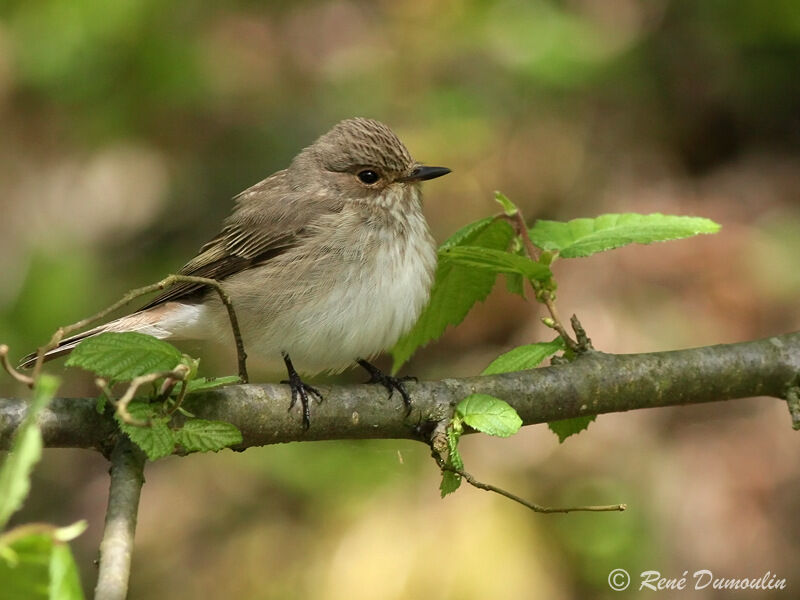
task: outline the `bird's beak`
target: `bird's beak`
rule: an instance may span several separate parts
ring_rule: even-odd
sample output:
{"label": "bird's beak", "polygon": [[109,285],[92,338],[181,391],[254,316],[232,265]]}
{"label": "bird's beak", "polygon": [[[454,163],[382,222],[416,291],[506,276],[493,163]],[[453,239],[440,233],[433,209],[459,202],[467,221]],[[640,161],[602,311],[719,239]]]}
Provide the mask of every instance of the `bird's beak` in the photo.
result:
{"label": "bird's beak", "polygon": [[414,182],[428,180],[440,177],[451,172],[450,168],[431,166],[418,166],[407,176],[396,179],[399,182]]}

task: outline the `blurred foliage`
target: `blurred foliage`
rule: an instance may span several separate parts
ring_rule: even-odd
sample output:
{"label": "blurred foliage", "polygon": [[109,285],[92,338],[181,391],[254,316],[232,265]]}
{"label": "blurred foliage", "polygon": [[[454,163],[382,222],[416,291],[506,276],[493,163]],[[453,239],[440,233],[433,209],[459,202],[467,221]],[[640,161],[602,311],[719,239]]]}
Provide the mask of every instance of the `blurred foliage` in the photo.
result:
{"label": "blurred foliage", "polygon": [[[742,339],[800,328],[795,260],[800,139],[800,15],[796,1],[576,0],[237,1],[164,3],[153,0],[2,0],[0,7],[0,336],[18,357],[43,341],[54,327],[93,313],[129,290],[176,270],[218,228],[233,195],[279,168],[339,119],[363,114],[390,123],[417,158],[453,167],[454,175],[426,186],[426,213],[437,239],[497,210],[491,192],[502,188],[528,216],[566,220],[609,212],[697,214],[723,223],[722,235],[666,248],[623,250],[594,264],[557,267],[562,313],[578,312],[598,349],[633,352]],[[756,569],[788,575],[800,555],[793,502],[783,499],[800,472],[795,437],[776,413],[742,404],[711,412],[712,408],[607,416],[557,450],[550,434],[533,428],[505,441],[464,440],[465,460],[478,476],[548,504],[564,504],[579,472],[592,481],[567,499],[575,503],[626,502],[643,510],[542,521],[470,489],[439,502],[435,470],[422,447],[410,450],[405,443],[300,444],[230,455],[168,459],[151,469],[143,497],[132,597],[308,597],[575,598],[606,595],[605,568],[710,568],[741,577]],[[410,372],[429,377],[475,374],[503,349],[548,338],[530,304],[509,294],[495,293],[461,325],[412,360]],[[83,582],[90,588],[106,483],[105,464],[86,454],[47,453],[24,519],[64,522],[90,516],[90,530],[75,544]],[[210,353],[203,362],[208,375],[233,372],[233,361]],[[85,394],[88,383],[73,378],[64,389]],[[445,555],[461,565],[460,574],[445,572]],[[16,389],[0,379],[0,392]]]}

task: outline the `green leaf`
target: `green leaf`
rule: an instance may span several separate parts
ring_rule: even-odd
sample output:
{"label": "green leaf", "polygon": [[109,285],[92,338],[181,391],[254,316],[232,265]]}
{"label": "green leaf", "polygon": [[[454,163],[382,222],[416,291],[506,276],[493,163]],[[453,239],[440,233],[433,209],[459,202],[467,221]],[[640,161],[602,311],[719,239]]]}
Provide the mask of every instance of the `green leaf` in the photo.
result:
{"label": "green leaf", "polygon": [[108,332],[87,338],[78,344],[66,362],[66,365],[80,367],[112,381],[127,381],[144,374],[174,369],[182,361],[182,353],[172,345],[149,335],[133,332],[120,333]]}
{"label": "green leaf", "polygon": [[38,533],[28,535],[16,540],[7,547],[8,553],[14,560],[0,560],[0,588],[3,597],[8,599],[17,598],[29,600],[49,600],[49,577],[50,559],[53,543],[52,537],[45,533]]}
{"label": "green leaf", "polygon": [[55,540],[53,532],[34,532],[19,538],[4,548],[4,556],[13,556],[13,561],[0,559],[0,598],[34,600],[83,600],[83,594],[77,569],[68,545]]}
{"label": "green leaf", "polygon": [[588,428],[589,424],[596,419],[596,415],[588,415],[550,422],[549,421],[548,426],[558,437],[561,444],[566,438],[570,436],[578,433]]}
{"label": "green leaf", "polygon": [[139,426],[126,423],[120,419],[118,415],[114,415],[121,429],[146,454],[148,459],[153,461],[172,454],[176,443],[174,432],[167,425],[169,419],[157,416],[154,409],[147,402],[133,402],[128,405],[128,412],[136,419],[140,421],[150,421],[147,426]]}
{"label": "green leaf", "polygon": [[457,431],[450,427],[447,431],[447,435],[449,455],[449,461],[451,465],[458,469],[463,470],[464,466],[463,460],[458,449],[458,442],[461,435],[461,431]]}
{"label": "green leaf", "polygon": [[79,574],[72,553],[68,545],[55,542],[52,549],[49,566],[49,600],[80,600],[84,599]]}
{"label": "green leaf", "polygon": [[226,385],[240,383],[240,378],[237,376],[223,376],[225,377],[209,378],[204,378],[194,379],[188,382],[188,386],[187,393],[192,393],[206,390]]}
{"label": "green leaf", "polygon": [[35,382],[33,401],[29,406],[25,417],[16,432],[10,450],[0,470],[0,530],[4,527],[13,513],[20,508],[30,490],[30,475],[34,466],[41,456],[42,440],[37,420],[40,413],[50,402],[58,389],[59,379],[42,373]]}
{"label": "green leaf", "polygon": [[[490,292],[496,280],[496,273],[462,266],[448,261],[439,261],[429,303],[423,311],[414,328],[399,341],[392,350],[393,360],[393,373],[397,371],[419,347],[439,337],[447,327],[461,322],[476,302],[484,300]],[[489,217],[466,226],[449,238],[440,248],[440,253],[461,245],[467,245],[502,250],[507,247],[514,234],[512,229],[508,223]]]}
{"label": "green leaf", "polygon": [[187,451],[196,451],[203,452],[212,451],[216,452],[222,449],[242,442],[242,435],[239,429],[231,423],[198,419],[193,419],[186,422],[183,427],[175,432],[177,443],[184,447]]}
{"label": "green leaf", "polygon": [[440,246],[440,250],[464,244],[471,244],[473,240],[479,237],[488,229],[492,228],[498,221],[493,217],[487,217],[464,226],[453,234]]}
{"label": "green leaf", "polygon": [[482,373],[482,375],[490,375],[524,370],[534,368],[547,358],[557,352],[566,349],[562,338],[559,337],[550,342],[543,342],[526,345],[515,348],[499,356],[487,366]]}
{"label": "green leaf", "polygon": [[[505,276],[507,289],[510,293],[518,295],[525,299],[525,289],[524,285],[525,281],[522,275],[518,273],[506,273]],[[508,251],[519,256],[525,256],[525,249],[518,236],[513,240],[512,247]]]}
{"label": "green leaf", "polygon": [[498,398],[484,394],[471,394],[457,405],[456,409],[457,413],[467,425],[481,432],[500,437],[507,437],[517,432],[522,424],[522,420],[514,409],[506,402]]}
{"label": "green leaf", "polygon": [[626,213],[624,214],[605,214],[593,219],[589,218],[580,218],[565,222],[538,220],[530,230],[531,240],[540,248],[550,251],[558,251],[561,256],[567,258],[588,256],[595,253],[635,243],[643,244],[684,238],[700,234],[709,234],[718,232],[721,226],[707,218],[663,215],[657,213],[646,215]]}
{"label": "green leaf", "polygon": [[533,261],[526,257],[500,250],[470,246],[459,246],[440,251],[439,260],[453,263],[462,266],[485,270],[496,273],[504,273],[519,274],[533,280],[542,281],[552,278],[552,273],[549,268]]}
{"label": "green leaf", "polygon": [[[448,464],[458,469],[463,470],[464,466],[463,460],[458,449],[458,443],[462,430],[460,426],[456,427],[456,421],[461,418],[456,416],[453,423],[447,429],[447,433],[448,449],[449,453],[448,458]],[[440,492],[442,498],[458,489],[461,484],[461,476],[451,471],[443,471],[440,486]]]}
{"label": "green leaf", "polygon": [[461,486],[461,476],[458,474],[451,471],[442,471],[442,479],[440,485],[440,493],[442,498],[455,491]]}
{"label": "green leaf", "polygon": [[508,273],[505,274],[506,288],[509,293],[521,296],[521,297],[525,299],[524,279],[521,275],[517,274]]}

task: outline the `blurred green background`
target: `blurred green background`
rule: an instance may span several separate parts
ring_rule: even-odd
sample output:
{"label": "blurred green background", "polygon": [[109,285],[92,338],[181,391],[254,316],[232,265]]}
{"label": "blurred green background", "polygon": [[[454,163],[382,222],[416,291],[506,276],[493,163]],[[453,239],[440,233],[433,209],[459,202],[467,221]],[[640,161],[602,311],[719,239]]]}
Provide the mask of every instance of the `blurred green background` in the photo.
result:
{"label": "blurred green background", "polygon": [[[800,11],[796,0],[441,1],[286,1],[4,0],[0,8],[0,338],[17,358],[46,339],[53,328],[94,313],[123,294],[179,268],[218,228],[236,193],[288,164],[293,155],[343,117],[370,116],[392,126],[417,159],[451,167],[453,175],[426,185],[426,215],[439,242],[465,223],[497,211],[491,192],[499,188],[523,207],[528,218],[568,218],[629,211],[702,215],[724,224],[718,235],[557,263],[562,314],[578,313],[598,348],[610,352],[655,351],[760,337],[800,329],[800,161]],[[148,467],[137,534],[131,598],[365,598],[618,598],[605,582],[610,569],[657,570],[672,578],[702,568],[724,577],[759,577],[769,569],[797,588],[800,557],[800,441],[781,402],[764,399],[606,416],[561,447],[544,427],[531,427],[507,441],[471,436],[462,443],[467,466],[475,475],[542,503],[629,503],[626,514],[538,516],[502,499],[468,488],[440,501],[437,470],[422,445],[396,441],[298,444],[165,460]],[[500,288],[460,326],[418,354],[405,370],[424,378],[476,374],[501,350],[553,336],[539,322],[540,310]],[[90,529],[74,543],[86,588],[92,588],[107,491],[106,461],[88,451],[49,450],[36,474],[33,494],[17,521],[90,519]],[[208,375],[234,373],[232,358],[196,347]],[[90,394],[92,386],[78,373],[66,373],[61,361],[50,369],[67,377],[63,394]],[[23,393],[3,377],[0,394]],[[255,379],[272,377],[254,361]],[[339,380],[363,381],[360,370]]]}

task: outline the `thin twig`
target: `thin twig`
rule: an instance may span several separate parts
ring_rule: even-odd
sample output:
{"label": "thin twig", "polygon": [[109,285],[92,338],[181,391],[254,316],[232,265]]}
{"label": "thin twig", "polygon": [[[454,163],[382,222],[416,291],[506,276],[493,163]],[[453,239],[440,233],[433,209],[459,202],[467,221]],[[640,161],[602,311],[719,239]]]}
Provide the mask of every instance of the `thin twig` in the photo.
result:
{"label": "thin twig", "polygon": [[[151,373],[135,377],[130,382],[125,392],[116,402],[116,410],[118,415],[122,421],[128,424],[136,426],[146,426],[150,423],[135,418],[128,412],[127,407],[134,398],[136,393],[141,386],[148,383],[152,383],[162,378],[171,378],[178,381],[184,381],[190,370],[189,366],[184,364],[180,364],[174,370]],[[102,386],[102,390],[107,390],[107,386]]]}
{"label": "thin twig", "polygon": [[576,314],[573,314],[570,320],[572,328],[575,333],[578,346],[577,351],[579,353],[583,353],[594,349],[591,341]]}
{"label": "thin twig", "polygon": [[188,390],[188,385],[185,379],[181,383],[181,389],[176,400],[175,399],[174,405],[166,414],[170,416],[180,409]]}
{"label": "thin twig", "polygon": [[602,512],[625,511],[628,505],[624,504],[566,507],[549,507],[530,502],[516,495],[496,486],[477,481],[472,475],[465,471],[444,463],[438,456],[433,455],[442,471],[448,471],[459,475],[471,485],[479,489],[496,493],[522,505],[537,513],[545,513],[549,514],[556,513],[585,512]]}
{"label": "thin twig", "polygon": [[3,368],[11,377],[17,381],[30,387],[33,387],[34,383],[34,378],[19,372],[11,365],[8,359],[8,355],[9,349],[7,345],[3,344],[0,347],[0,362]]}
{"label": "thin twig", "polygon": [[546,324],[552,327],[561,337],[569,349],[577,352],[579,349],[579,345],[567,332],[563,325],[556,307],[552,292],[546,291],[542,296],[541,300],[548,310],[551,316],[551,318]]}
{"label": "thin twig", "polygon": [[231,299],[217,280],[201,277],[181,275],[171,275],[166,279],[175,278],[175,282],[197,283],[209,286],[215,289],[227,311],[237,352],[238,374],[242,383],[248,383],[249,379],[246,366],[246,361],[247,357],[240,330],[238,319]]}
{"label": "thin twig", "polygon": [[37,352],[37,358],[33,369],[33,379],[37,376],[43,363],[45,354],[56,347],[65,336],[103,319],[115,311],[123,307],[138,297],[168,288],[178,283],[192,283],[211,287],[216,291],[227,311],[236,347],[239,376],[243,384],[249,381],[246,365],[246,354],[237,317],[231,299],[217,280],[201,277],[172,274],[156,283],[129,291],[118,301],[98,313],[74,323],[57,329],[47,344],[39,348]]}
{"label": "thin twig", "polygon": [[111,481],[103,538],[100,545],[100,555],[98,579],[95,590],[95,600],[124,600],[127,594],[129,581],[134,538],[139,500],[144,478],[143,473],[145,458],[142,452],[125,436],[120,436],[112,452],[110,473]]}
{"label": "thin twig", "polygon": [[520,237],[530,258],[536,262],[539,258],[537,250],[530,237],[524,217],[521,211],[517,208],[516,212],[512,215],[504,213],[497,216],[502,218],[511,224],[514,229],[516,234]]}

